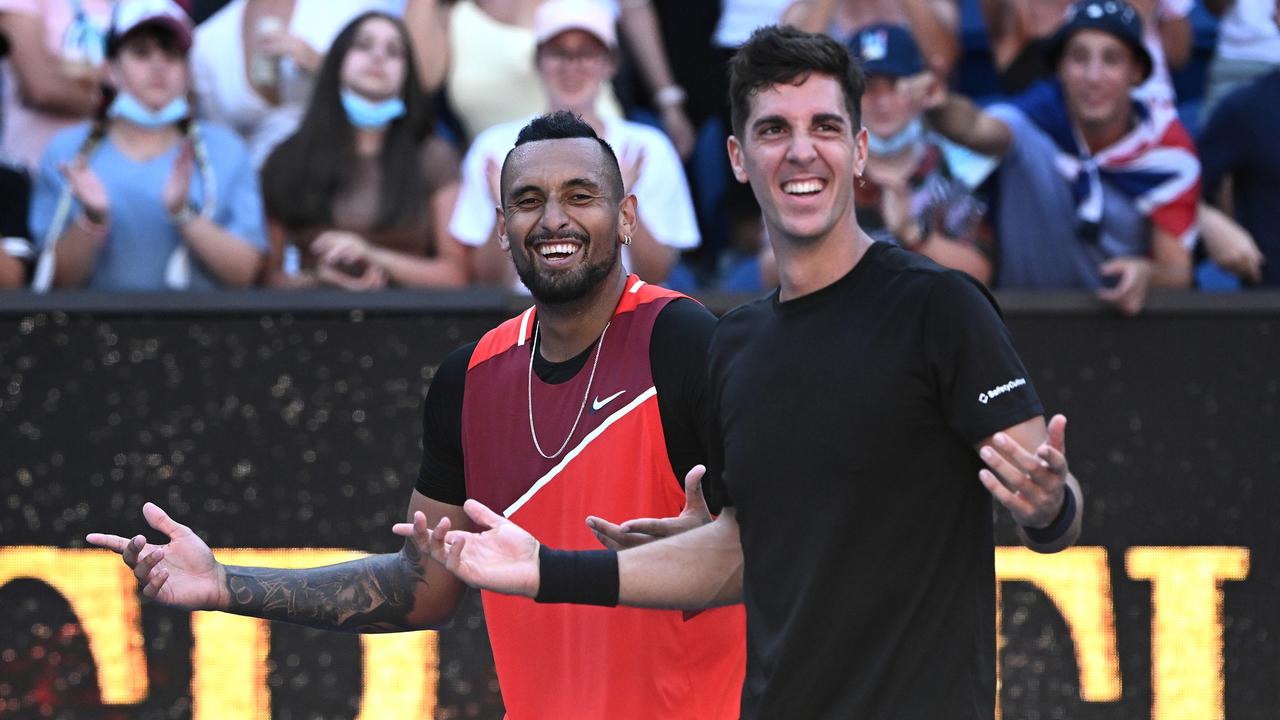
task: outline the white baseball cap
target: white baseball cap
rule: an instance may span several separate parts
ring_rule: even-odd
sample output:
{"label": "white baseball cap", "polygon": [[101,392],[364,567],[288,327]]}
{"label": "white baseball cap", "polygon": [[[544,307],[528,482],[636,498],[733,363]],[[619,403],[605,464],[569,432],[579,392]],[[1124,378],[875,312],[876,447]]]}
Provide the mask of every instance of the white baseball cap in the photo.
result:
{"label": "white baseball cap", "polygon": [[610,50],[616,47],[616,19],[611,6],[602,0],[545,0],[535,12],[533,27],[537,45],[542,45],[557,35],[570,30],[582,30],[596,37]]}
{"label": "white baseball cap", "polygon": [[108,38],[109,47],[118,44],[119,40],[136,28],[148,24],[158,24],[167,27],[176,33],[184,50],[189,50],[192,43],[193,24],[190,16],[182,6],[173,0],[122,0],[114,6]]}

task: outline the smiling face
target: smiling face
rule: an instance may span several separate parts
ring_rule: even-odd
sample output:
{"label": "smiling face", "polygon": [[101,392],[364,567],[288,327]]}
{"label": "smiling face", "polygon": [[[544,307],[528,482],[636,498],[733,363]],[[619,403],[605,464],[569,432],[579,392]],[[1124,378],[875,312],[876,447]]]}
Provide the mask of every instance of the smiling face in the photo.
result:
{"label": "smiling face", "polygon": [[784,83],[767,86],[753,95],[740,137],[729,137],[729,153],[735,176],[741,182],[749,182],[761,207],[772,240],[802,245],[815,243],[839,232],[855,233],[853,178],[862,172],[866,159],[866,133],[853,126],[839,82],[827,75],[812,73],[800,84]]}
{"label": "smiling face", "polygon": [[503,207],[498,216],[498,230],[504,251],[508,249],[520,279],[539,302],[557,304],[576,301],[598,287],[610,274],[618,272],[621,238],[635,231],[635,197],[621,198],[621,189],[610,179],[605,152],[597,140],[588,137],[532,141],[514,149],[505,166],[502,181]]}
{"label": "smiling face", "polygon": [[382,17],[371,17],[362,23],[356,32],[352,45],[343,59],[340,74],[342,86],[372,101],[381,101],[400,95],[405,81],[407,57],[407,50],[401,31],[389,20]]}
{"label": "smiling face", "polygon": [[1131,109],[1130,92],[1139,82],[1142,76],[1142,69],[1129,46],[1113,35],[1095,30],[1083,30],[1073,35],[1066,43],[1058,68],[1069,111],[1074,121],[1085,131],[1108,128],[1116,124],[1127,123]]}
{"label": "smiling face", "polygon": [[910,121],[916,117],[918,111],[911,100],[911,95],[903,88],[904,83],[898,78],[886,75],[873,75],[868,78],[861,105],[863,123],[869,132],[880,138],[890,138],[905,128]]}
{"label": "smiling face", "polygon": [[161,42],[166,36],[162,31],[154,32],[143,30],[132,32],[123,39],[118,53],[109,66],[112,82],[118,89],[131,95],[151,110],[159,110],[188,91],[188,67],[185,53],[173,42]]}
{"label": "smiling face", "polygon": [[584,114],[592,110],[603,83],[614,73],[614,61],[607,47],[597,37],[583,30],[573,29],[555,35],[538,48],[536,61],[553,109],[574,111],[579,114]]}

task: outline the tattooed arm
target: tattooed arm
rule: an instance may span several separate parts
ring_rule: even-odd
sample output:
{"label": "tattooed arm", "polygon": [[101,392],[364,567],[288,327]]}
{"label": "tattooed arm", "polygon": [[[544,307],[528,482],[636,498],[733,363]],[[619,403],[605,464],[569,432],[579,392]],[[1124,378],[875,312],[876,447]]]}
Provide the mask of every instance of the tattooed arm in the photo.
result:
{"label": "tattooed arm", "polygon": [[[395,632],[435,627],[445,623],[456,606],[464,586],[409,538],[399,553],[376,555],[337,565],[308,569],[280,569],[225,566],[218,562],[204,542],[187,527],[173,520],[157,506],[148,502],[142,510],[149,525],[170,537],[167,545],[149,545],[141,535],[131,538],[93,533],[87,537],[88,542],[120,552],[142,586],[144,595],[169,605],[193,609],[215,610],[326,629],[353,632]],[[453,522],[468,522],[461,508],[432,500],[414,491],[407,511],[410,522],[419,511],[433,524],[446,515]]]}

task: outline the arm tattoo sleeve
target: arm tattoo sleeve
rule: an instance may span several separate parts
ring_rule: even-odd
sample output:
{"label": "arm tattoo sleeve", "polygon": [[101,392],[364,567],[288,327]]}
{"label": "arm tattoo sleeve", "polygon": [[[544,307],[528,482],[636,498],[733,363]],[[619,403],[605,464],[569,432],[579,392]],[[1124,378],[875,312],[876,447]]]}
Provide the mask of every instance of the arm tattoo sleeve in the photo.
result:
{"label": "arm tattoo sleeve", "polygon": [[391,632],[418,629],[408,621],[414,606],[416,588],[426,580],[421,555],[413,542],[408,542],[400,553],[377,555],[338,565],[302,570],[226,566],[226,583],[230,598],[228,612],[326,629],[353,632]]}

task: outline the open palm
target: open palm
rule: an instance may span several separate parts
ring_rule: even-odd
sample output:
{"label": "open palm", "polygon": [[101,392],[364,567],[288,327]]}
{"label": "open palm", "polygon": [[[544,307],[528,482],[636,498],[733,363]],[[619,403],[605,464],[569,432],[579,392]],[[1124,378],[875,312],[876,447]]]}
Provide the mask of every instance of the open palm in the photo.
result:
{"label": "open palm", "polygon": [[468,500],[464,505],[465,512],[483,531],[476,533],[450,529],[449,519],[444,517],[433,531],[430,545],[432,557],[469,585],[506,594],[536,596],[539,587],[538,541],[525,530],[475,500]]}
{"label": "open palm", "polygon": [[216,560],[208,546],[189,528],[171,519],[163,510],[153,503],[146,503],[143,508],[144,517],[150,526],[166,535],[170,541],[163,545],[148,543],[143,535],[126,538],[112,534],[92,533],[85,538],[90,544],[116,551],[133,572],[144,595],[164,604],[192,610],[223,608],[227,603],[223,568]]}

